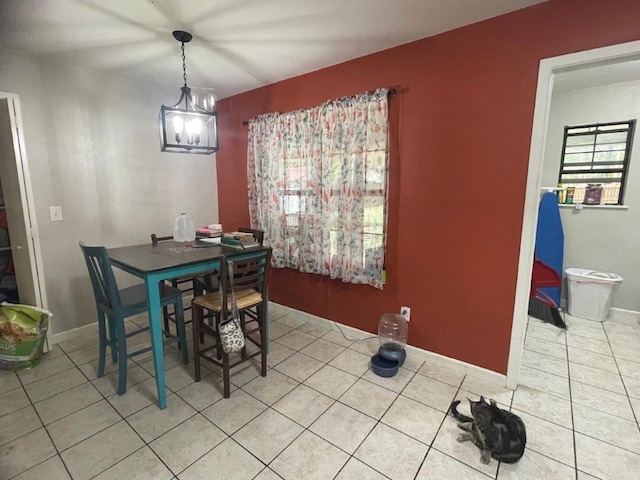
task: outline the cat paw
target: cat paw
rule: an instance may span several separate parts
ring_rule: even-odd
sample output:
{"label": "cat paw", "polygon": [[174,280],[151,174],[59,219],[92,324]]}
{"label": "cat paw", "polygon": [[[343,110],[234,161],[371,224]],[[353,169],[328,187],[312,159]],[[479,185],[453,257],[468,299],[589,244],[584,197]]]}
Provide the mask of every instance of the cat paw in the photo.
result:
{"label": "cat paw", "polygon": [[457,436],[457,441],[461,443],[469,440],[469,438],[466,434],[462,433]]}
{"label": "cat paw", "polygon": [[488,456],[482,455],[480,459],[483,464],[489,464],[491,457],[487,455]]}

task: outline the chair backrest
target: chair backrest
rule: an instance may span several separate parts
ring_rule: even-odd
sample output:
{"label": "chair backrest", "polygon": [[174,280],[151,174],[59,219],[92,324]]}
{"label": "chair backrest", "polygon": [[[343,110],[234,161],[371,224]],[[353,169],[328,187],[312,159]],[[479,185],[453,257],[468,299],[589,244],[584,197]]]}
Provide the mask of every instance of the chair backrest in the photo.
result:
{"label": "chair backrest", "polygon": [[223,298],[222,304],[226,306],[231,294],[231,289],[227,259],[233,260],[233,288],[236,295],[243,290],[253,289],[261,293],[265,302],[270,268],[271,252],[271,247],[260,251],[248,254],[236,259],[232,257],[223,256],[221,260],[220,279]]}
{"label": "chair backrest", "polygon": [[116,281],[105,246],[97,246],[93,247],[87,246],[82,242],[80,242],[80,247],[83,253],[89,273],[97,307],[102,310],[113,311],[121,309],[121,302]]}
{"label": "chair backrest", "polygon": [[159,237],[154,233],[152,233],[151,236],[152,245],[156,245],[159,241],[162,241],[173,240],[173,236],[167,236]]}
{"label": "chair backrest", "polygon": [[248,233],[252,233],[254,238],[259,245],[261,246],[263,245],[264,235],[264,231],[245,227],[241,227],[236,231],[241,232]]}

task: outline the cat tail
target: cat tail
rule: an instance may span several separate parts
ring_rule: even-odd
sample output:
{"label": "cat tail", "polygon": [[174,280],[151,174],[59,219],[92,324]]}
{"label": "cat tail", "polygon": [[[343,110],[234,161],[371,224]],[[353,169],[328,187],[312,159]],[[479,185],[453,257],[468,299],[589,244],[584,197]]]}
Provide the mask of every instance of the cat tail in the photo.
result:
{"label": "cat tail", "polygon": [[452,402],[450,406],[450,411],[453,416],[458,420],[462,422],[473,422],[473,418],[461,414],[457,411],[457,407],[460,402],[459,400]]}

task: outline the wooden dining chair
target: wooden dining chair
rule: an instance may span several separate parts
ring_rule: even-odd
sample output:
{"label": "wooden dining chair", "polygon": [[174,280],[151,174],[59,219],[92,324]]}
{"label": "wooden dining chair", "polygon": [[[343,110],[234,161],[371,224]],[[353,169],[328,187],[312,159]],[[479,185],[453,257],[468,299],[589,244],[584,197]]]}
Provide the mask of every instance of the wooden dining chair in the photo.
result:
{"label": "wooden dining chair", "polygon": [[[124,319],[148,311],[147,290],[144,283],[119,290],[105,246],[87,246],[81,241],[80,246],[86,262],[93,290],[97,313],[99,334],[99,356],[97,377],[104,376],[106,350],[107,346],[111,349],[112,361],[118,364],[118,395],[125,394],[127,379],[127,359],[151,351],[151,346],[131,352],[127,351],[127,338],[149,330],[148,326],[126,333]],[[163,308],[169,305],[174,305],[178,336],[174,337],[166,330],[164,344],[178,342],[181,348],[183,363],[187,365],[189,361],[181,290],[160,283],[160,303]]]}
{"label": "wooden dining chair", "polygon": [[[195,297],[192,301],[193,329],[193,345],[195,382],[201,381],[201,358],[223,368],[223,394],[226,399],[230,397],[230,369],[259,355],[261,356],[261,376],[267,376],[267,350],[266,323],[268,278],[270,269],[271,249],[267,248],[256,252],[249,253],[234,261],[233,272],[233,289],[236,298],[245,340],[256,346],[257,350],[247,353],[246,347],[238,354],[228,354],[222,350],[218,327],[221,320],[230,318],[232,309],[231,300],[231,283],[229,279],[229,269],[226,255],[221,260],[220,279],[221,287],[218,291]],[[212,326],[206,324],[204,314],[205,309],[215,314],[215,321]],[[200,338],[202,334],[213,339],[214,343],[202,349]]]}
{"label": "wooden dining chair", "polygon": [[[194,279],[194,296],[199,296],[208,293],[216,292],[219,288],[219,276],[218,272],[214,272],[206,275],[201,275],[195,278]],[[254,229],[246,227],[241,227],[237,229],[237,232],[252,233],[254,238],[259,245],[263,247],[264,237],[264,231],[262,230]]]}
{"label": "wooden dining chair", "polygon": [[[191,275],[190,275],[167,279],[161,283],[167,282],[174,288],[180,289],[183,293],[183,295],[193,295],[195,284],[195,278]],[[175,310],[169,312],[169,306],[163,306],[163,318],[165,330],[169,331],[170,322],[176,323],[176,319]],[[160,237],[153,233],[151,235],[152,245],[156,245],[160,242],[173,240],[173,236],[164,236]],[[191,311],[190,300],[184,308],[184,311]],[[186,319],[185,323],[189,323],[191,321]]]}

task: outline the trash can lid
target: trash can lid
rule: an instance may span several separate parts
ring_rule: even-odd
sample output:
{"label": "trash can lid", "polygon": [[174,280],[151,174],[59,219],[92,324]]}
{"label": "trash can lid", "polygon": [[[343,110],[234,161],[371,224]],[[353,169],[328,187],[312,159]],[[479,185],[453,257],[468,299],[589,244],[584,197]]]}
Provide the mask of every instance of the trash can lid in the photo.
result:
{"label": "trash can lid", "polygon": [[567,268],[565,271],[570,280],[588,280],[595,283],[616,284],[614,285],[620,284],[624,279],[619,275],[612,273],[595,270],[576,268]]}

